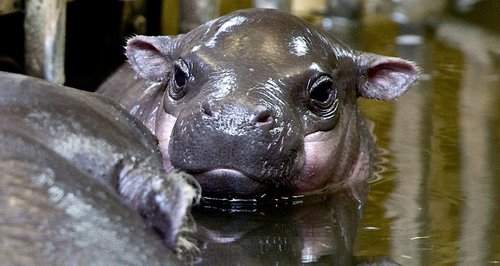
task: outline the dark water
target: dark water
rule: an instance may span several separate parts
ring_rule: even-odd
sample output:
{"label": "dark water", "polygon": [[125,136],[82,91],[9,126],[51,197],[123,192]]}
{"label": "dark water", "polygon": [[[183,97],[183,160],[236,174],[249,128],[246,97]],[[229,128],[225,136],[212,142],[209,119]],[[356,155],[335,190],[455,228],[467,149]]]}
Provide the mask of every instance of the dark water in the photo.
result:
{"label": "dark water", "polygon": [[369,18],[356,29],[356,33],[344,35],[353,46],[366,51],[407,58],[418,62],[422,69],[422,78],[418,85],[396,102],[378,102],[361,100],[360,104],[367,117],[375,123],[374,133],[381,152],[381,162],[378,166],[377,181],[370,184],[369,194],[362,185],[315,203],[240,211],[199,210],[194,214],[203,239],[201,249],[204,255],[199,264],[214,265],[292,265],[303,264],[326,265],[391,265],[396,263],[406,265],[500,265],[500,40],[500,35],[481,26],[472,24],[465,20],[443,16],[436,24],[418,23],[400,26],[388,18],[375,16]]}

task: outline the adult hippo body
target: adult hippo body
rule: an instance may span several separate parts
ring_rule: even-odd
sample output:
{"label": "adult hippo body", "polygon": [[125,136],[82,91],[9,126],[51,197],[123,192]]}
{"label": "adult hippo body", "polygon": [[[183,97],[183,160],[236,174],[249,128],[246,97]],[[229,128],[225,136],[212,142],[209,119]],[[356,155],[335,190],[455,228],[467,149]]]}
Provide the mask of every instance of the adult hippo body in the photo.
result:
{"label": "adult hippo body", "polygon": [[125,49],[131,68],[126,65],[100,87],[99,92],[116,99],[144,123],[157,136],[166,167],[181,169],[194,175],[201,184],[204,197],[260,197],[267,193],[304,194],[341,187],[367,178],[371,172],[370,155],[374,145],[357,106],[357,97],[387,100],[393,99],[404,93],[418,78],[418,70],[414,64],[406,60],[354,51],[331,35],[292,15],[275,10],[252,9],[235,12],[202,25],[188,33],[175,36],[137,36],[130,39]]}
{"label": "adult hippo body", "polygon": [[[115,264],[139,265],[150,264],[159,265],[180,263],[172,250],[178,248],[192,248],[178,238],[182,235],[189,210],[197,191],[183,173],[165,173],[155,138],[144,126],[116,103],[102,96],[51,84],[42,80],[22,75],[0,72],[0,233],[2,237],[0,245],[0,257],[4,265]],[[160,237],[150,227],[160,232]]]}

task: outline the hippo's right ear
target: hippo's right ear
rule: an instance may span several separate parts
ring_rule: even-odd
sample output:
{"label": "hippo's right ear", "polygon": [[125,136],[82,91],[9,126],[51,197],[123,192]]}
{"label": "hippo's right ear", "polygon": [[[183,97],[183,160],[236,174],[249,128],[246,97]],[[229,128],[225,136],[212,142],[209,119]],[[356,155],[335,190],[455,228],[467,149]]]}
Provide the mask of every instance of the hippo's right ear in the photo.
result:
{"label": "hippo's right ear", "polygon": [[393,100],[400,96],[410,88],[419,78],[419,70],[415,63],[400,58],[383,56],[369,53],[362,53],[359,58],[358,64],[360,68],[360,78],[358,82],[358,95],[366,98],[384,100]]}
{"label": "hippo's right ear", "polygon": [[177,36],[136,36],[129,39],[126,46],[126,55],[133,69],[143,78],[153,81],[163,81],[171,71],[173,58],[173,52],[177,46]]}

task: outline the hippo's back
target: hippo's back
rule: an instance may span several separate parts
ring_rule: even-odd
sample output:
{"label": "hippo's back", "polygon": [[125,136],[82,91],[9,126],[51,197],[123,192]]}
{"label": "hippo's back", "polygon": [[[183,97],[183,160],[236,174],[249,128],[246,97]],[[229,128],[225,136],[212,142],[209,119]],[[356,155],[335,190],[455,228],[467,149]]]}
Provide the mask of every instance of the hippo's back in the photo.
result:
{"label": "hippo's back", "polygon": [[34,141],[42,144],[58,153],[82,170],[97,178],[109,183],[117,164],[122,160],[129,157],[146,158],[153,158],[152,164],[156,167],[161,167],[161,156],[157,150],[155,137],[137,120],[131,116],[115,102],[102,96],[44,82],[38,79],[25,76],[0,72],[0,126],[0,131],[5,130],[15,131],[19,134],[30,138]]}

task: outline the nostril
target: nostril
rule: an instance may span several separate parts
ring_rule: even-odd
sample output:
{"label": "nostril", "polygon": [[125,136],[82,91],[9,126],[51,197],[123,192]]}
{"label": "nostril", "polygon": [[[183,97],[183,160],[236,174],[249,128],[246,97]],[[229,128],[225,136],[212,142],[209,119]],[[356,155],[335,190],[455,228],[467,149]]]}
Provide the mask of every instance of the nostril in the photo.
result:
{"label": "nostril", "polygon": [[214,115],[213,108],[212,109],[212,104],[209,102],[204,102],[201,106],[201,111],[205,114],[211,117]]}
{"label": "nostril", "polygon": [[269,123],[273,121],[273,119],[270,112],[268,111],[264,112],[262,112],[257,114],[254,119],[256,123]]}
{"label": "nostril", "polygon": [[254,122],[260,125],[271,125],[274,123],[274,119],[270,110],[263,106],[257,106],[253,115],[252,120]]}

